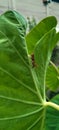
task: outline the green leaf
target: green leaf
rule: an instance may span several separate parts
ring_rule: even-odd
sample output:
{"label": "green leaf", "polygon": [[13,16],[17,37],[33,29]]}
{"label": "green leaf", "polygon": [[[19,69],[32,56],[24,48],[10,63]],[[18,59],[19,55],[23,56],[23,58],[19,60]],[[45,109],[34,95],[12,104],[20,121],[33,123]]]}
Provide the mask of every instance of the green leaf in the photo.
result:
{"label": "green leaf", "polygon": [[58,79],[59,75],[59,72],[58,67],[51,62],[52,63],[48,66],[46,78],[46,84],[49,89],[53,91],[56,91],[58,89],[59,85],[59,77]]}
{"label": "green leaf", "polygon": [[[56,110],[50,107],[48,108],[47,109],[46,122],[46,130],[54,130],[52,129],[56,130],[59,130],[59,111]],[[59,93],[58,95],[54,97],[51,101],[59,105]]]}
{"label": "green leaf", "polygon": [[[3,21],[1,17],[2,24],[4,20],[5,22],[5,26],[3,23],[2,25],[0,33],[0,129],[3,130],[15,130],[15,129],[19,130],[23,130],[30,129],[30,127],[34,127],[36,123],[38,125],[39,120],[42,120],[43,107],[42,104],[39,99],[36,91],[36,87],[32,76],[31,71],[29,64],[28,56],[27,51],[25,40],[25,38],[20,31],[18,31],[17,27],[12,24],[11,24],[10,20],[7,20],[7,17],[4,16]],[[3,27],[7,28],[6,29],[4,33],[3,32]],[[12,36],[11,33],[12,32],[13,35]],[[41,123],[40,126],[41,128]],[[7,34],[8,36],[7,38]]]}
{"label": "green leaf", "polygon": [[[34,50],[34,55],[35,63],[38,65],[34,67],[33,68],[31,58],[29,61],[27,46],[26,47],[25,34],[24,32],[25,30],[22,25],[23,25],[23,17],[20,17],[17,12],[16,12],[15,16],[13,11],[9,11],[0,16],[0,129],[3,130],[44,130],[45,120],[45,108],[44,103],[46,99],[45,92],[45,84],[46,72],[47,68],[51,55],[53,49],[55,45],[58,40],[59,36],[59,34],[56,34],[55,29],[53,29],[47,33],[40,39],[38,40]],[[18,19],[19,21],[17,25],[16,24],[17,18],[17,14],[19,17],[21,19]],[[19,24],[20,21],[21,25],[21,28],[18,28]],[[11,21],[13,21],[12,18],[15,19],[14,23]],[[11,13],[10,18],[9,17],[9,13]],[[26,21],[25,24],[24,26],[26,26]]]}
{"label": "green leaf", "polygon": [[55,29],[53,29],[45,35],[43,35],[45,36],[41,38],[39,42],[38,42],[36,46],[35,52],[34,56],[35,54],[35,61],[37,65],[36,70],[36,72],[39,83],[38,85],[40,90],[39,91],[42,89],[43,89],[42,92],[43,92],[42,95],[43,99],[45,96],[45,85],[46,73],[49,61],[50,61],[52,51],[55,45],[59,38],[59,33],[56,34]]}
{"label": "green leaf", "polygon": [[[8,11],[6,12],[0,16],[0,32],[2,29],[2,32],[6,34],[6,36],[12,40],[13,40],[14,36],[15,35],[19,34],[18,35],[20,34],[21,37],[25,35],[26,33],[26,31],[27,23],[25,19],[22,15],[15,11]],[[18,31],[15,31],[16,30]]]}
{"label": "green leaf", "polygon": [[54,27],[56,27],[57,21],[55,17],[54,16],[50,16],[46,18],[45,18],[35,26],[32,30],[31,32],[30,30],[30,34],[29,32],[27,36],[26,35],[26,40],[28,48],[28,50],[30,54],[33,53],[34,48],[38,40],[40,40],[42,36],[43,36],[50,30]]}

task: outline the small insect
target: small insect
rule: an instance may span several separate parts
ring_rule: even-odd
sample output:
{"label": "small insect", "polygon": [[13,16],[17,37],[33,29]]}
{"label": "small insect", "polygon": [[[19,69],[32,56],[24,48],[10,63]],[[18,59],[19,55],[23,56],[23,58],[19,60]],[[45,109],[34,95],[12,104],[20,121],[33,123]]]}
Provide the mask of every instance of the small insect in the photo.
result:
{"label": "small insect", "polygon": [[35,62],[34,55],[35,54],[31,54],[32,66],[33,68],[38,66],[37,65]]}

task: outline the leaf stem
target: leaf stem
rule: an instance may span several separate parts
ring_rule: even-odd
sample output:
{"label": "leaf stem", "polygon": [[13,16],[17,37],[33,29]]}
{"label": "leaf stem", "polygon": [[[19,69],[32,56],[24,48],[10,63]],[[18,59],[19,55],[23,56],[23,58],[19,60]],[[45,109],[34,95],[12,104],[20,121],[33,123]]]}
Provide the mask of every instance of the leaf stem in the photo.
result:
{"label": "leaf stem", "polygon": [[48,106],[52,107],[57,110],[59,111],[59,105],[56,104],[52,102],[46,102],[45,101],[44,106]]}
{"label": "leaf stem", "polygon": [[51,64],[57,72],[59,75],[59,71],[55,64],[51,61],[50,62]]}

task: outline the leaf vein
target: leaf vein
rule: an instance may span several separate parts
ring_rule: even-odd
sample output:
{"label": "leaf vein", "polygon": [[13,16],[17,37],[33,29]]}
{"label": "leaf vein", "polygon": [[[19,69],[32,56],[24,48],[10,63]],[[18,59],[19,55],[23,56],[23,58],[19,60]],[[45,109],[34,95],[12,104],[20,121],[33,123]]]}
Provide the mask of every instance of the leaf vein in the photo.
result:
{"label": "leaf vein", "polygon": [[0,69],[1,70],[5,73],[7,74],[15,80],[20,84],[24,86],[22,87],[24,87],[29,90],[35,94],[37,94],[34,90],[19,80],[13,75],[3,68],[1,66]]}
{"label": "leaf vein", "polygon": [[41,111],[43,108],[42,106],[41,108],[37,109],[37,110],[26,114],[15,116],[8,117],[2,118],[0,118],[0,121],[7,120],[11,120],[24,118],[29,116],[33,116],[32,115],[37,113]]}

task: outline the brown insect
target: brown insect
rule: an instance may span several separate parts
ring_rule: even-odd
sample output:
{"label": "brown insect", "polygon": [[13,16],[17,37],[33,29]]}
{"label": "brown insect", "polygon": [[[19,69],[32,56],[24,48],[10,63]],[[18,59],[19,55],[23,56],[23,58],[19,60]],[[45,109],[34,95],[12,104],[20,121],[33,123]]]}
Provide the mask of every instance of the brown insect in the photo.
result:
{"label": "brown insect", "polygon": [[37,64],[35,63],[34,54],[31,54],[32,66],[33,67],[37,67]]}

